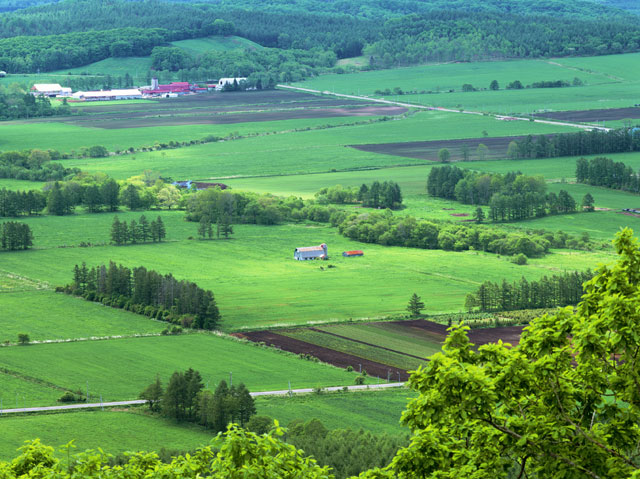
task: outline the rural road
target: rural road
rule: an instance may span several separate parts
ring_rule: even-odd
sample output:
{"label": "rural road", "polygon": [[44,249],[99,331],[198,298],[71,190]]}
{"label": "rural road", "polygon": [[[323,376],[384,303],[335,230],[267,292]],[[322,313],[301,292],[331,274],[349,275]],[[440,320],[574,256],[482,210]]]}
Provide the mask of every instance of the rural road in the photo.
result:
{"label": "rural road", "polygon": [[[441,107],[433,107],[422,105],[368,97],[344,94],[326,91],[322,91],[279,84],[276,87],[291,90],[332,96],[366,101],[393,105],[424,110],[448,112],[483,116],[485,113],[477,111],[461,110],[452,109]],[[565,126],[588,130],[596,129],[610,132],[611,128],[584,125],[575,123],[549,120],[535,119],[532,122],[561,126]],[[530,118],[488,114],[498,120],[511,121],[531,121]]]}
{"label": "rural road", "polygon": [[[24,413],[73,410],[80,409],[87,409],[122,406],[141,405],[146,403],[146,400],[130,400],[123,401],[96,403],[88,403],[64,405],[7,409],[0,409],[0,416],[5,414]],[[252,397],[263,396],[284,396],[290,393],[295,394],[300,394],[311,393],[315,390],[312,388],[304,388],[302,389],[283,390],[254,392],[250,393]],[[348,391],[385,389],[390,388],[402,387],[405,383],[401,382],[391,383],[347,386]],[[323,391],[330,392],[343,390],[344,386],[324,387]]]}

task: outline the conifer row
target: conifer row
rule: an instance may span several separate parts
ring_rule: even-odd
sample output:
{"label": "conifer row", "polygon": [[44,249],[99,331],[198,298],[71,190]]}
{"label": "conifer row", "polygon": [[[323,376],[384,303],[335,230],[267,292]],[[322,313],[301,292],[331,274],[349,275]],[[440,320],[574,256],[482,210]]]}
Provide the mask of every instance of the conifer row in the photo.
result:
{"label": "conifer row", "polygon": [[166,238],[166,230],[163,221],[159,215],[156,220],[148,221],[145,215],[141,215],[138,221],[132,220],[128,223],[125,221],[121,221],[115,215],[111,229],[111,242],[117,245],[129,244],[146,243],[149,241],[156,242],[160,242]]}
{"label": "conifer row", "polygon": [[30,227],[26,224],[13,221],[0,223],[0,250],[16,250],[29,248],[33,243],[33,236]]}

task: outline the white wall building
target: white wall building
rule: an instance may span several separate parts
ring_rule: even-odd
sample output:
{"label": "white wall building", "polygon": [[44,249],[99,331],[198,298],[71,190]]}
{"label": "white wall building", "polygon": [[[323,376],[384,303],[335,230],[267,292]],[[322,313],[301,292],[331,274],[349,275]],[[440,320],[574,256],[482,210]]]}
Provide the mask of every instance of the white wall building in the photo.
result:
{"label": "white wall building", "polygon": [[224,89],[225,85],[230,84],[228,85],[233,85],[234,81],[238,83],[236,84],[241,84],[241,82],[246,82],[247,78],[245,77],[240,77],[236,78],[221,78],[215,88],[218,92]]}
{"label": "white wall building", "polygon": [[65,96],[71,96],[71,88],[63,87],[58,84],[34,84],[31,89],[31,93],[35,96],[46,96],[50,97]]}
{"label": "white wall building", "polygon": [[77,100],[94,101],[121,100],[132,99],[142,99],[142,92],[138,89],[113,89],[115,90],[97,91],[80,91],[73,94],[72,97]]}

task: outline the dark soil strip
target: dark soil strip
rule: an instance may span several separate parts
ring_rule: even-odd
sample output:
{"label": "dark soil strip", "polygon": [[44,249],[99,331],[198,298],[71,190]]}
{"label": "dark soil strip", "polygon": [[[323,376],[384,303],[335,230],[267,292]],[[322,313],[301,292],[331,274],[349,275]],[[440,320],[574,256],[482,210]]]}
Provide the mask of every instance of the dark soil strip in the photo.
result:
{"label": "dark soil strip", "polygon": [[417,359],[422,361],[426,361],[426,358],[417,356],[396,350],[392,349],[382,346],[374,344],[351,338],[337,334],[311,327],[309,330],[316,332],[325,334],[349,341],[369,346],[375,348],[377,348],[405,356]]}
{"label": "dark soil strip", "polygon": [[590,110],[570,111],[548,112],[539,112],[533,116],[556,120],[565,121],[587,122],[600,121],[610,121],[627,119],[636,119],[640,118],[640,108],[636,107],[630,107],[626,108],[598,109]]}
{"label": "dark soil strip", "polygon": [[507,343],[514,345],[519,343],[520,337],[525,326],[511,326],[509,327],[483,328],[473,329],[469,331],[468,335],[471,342],[478,346],[490,343],[497,343],[499,339]]}
{"label": "dark soil strip", "polygon": [[425,330],[432,333],[442,336],[442,339],[446,338],[447,332],[448,327],[444,325],[430,321],[421,319],[413,320],[393,321],[392,323],[397,325],[414,327]]}
{"label": "dark soil strip", "polygon": [[[466,146],[469,160],[474,161],[496,159],[503,159],[507,157],[507,150],[510,142],[522,140],[526,136],[512,136],[508,137],[479,138],[446,140],[393,143],[352,145],[348,146],[362,151],[434,161],[439,161],[438,154],[439,150],[443,148],[448,149],[451,155],[451,160],[460,161],[464,159],[464,150]],[[476,150],[481,143],[487,147],[486,153],[480,153]],[[550,138],[555,135],[545,135]]]}
{"label": "dark soil strip", "polygon": [[392,380],[398,379],[398,373],[401,381],[407,380],[409,376],[405,370],[372,361],[353,355],[333,350],[292,338],[286,337],[270,331],[254,331],[256,332],[236,333],[235,335],[249,340],[253,342],[264,342],[265,344],[274,346],[280,349],[298,354],[308,354],[317,358],[321,361],[331,364],[338,367],[346,368],[350,365],[355,371],[359,371],[360,365],[371,376],[376,376],[382,378],[387,378],[390,370]]}

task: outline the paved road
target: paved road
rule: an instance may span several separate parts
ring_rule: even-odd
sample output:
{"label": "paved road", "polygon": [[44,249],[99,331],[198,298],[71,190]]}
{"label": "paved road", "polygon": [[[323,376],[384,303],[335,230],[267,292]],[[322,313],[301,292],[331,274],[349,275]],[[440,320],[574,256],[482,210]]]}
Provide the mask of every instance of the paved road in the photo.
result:
{"label": "paved road", "polygon": [[[372,98],[364,96],[360,96],[344,94],[326,91],[322,91],[279,84],[276,87],[280,88],[310,93],[327,95],[371,102],[395,105],[410,108],[435,111],[440,111],[463,114],[478,115],[485,115],[484,112],[465,110],[459,110],[440,107],[432,107],[389,100]],[[592,126],[568,122],[555,121],[551,120],[534,119],[533,122],[560,126],[566,126],[580,129],[589,130],[595,129],[610,132],[611,128]],[[530,118],[519,117],[500,115],[489,115],[498,120],[511,121],[531,121]]]}
{"label": "paved road", "polygon": [[[140,405],[145,404],[146,400],[130,400],[128,401],[123,401],[96,403],[86,403],[66,405],[20,408],[8,409],[0,410],[0,415],[8,414],[71,410],[84,409],[91,409],[109,407]],[[252,397],[263,396],[284,396],[290,394],[304,394],[313,392],[314,388],[305,388],[300,389],[254,392],[250,393]],[[372,390],[402,387],[405,383],[401,382],[391,383],[347,386],[348,391],[367,390]],[[344,389],[343,385],[323,388],[324,391],[340,391]]]}

